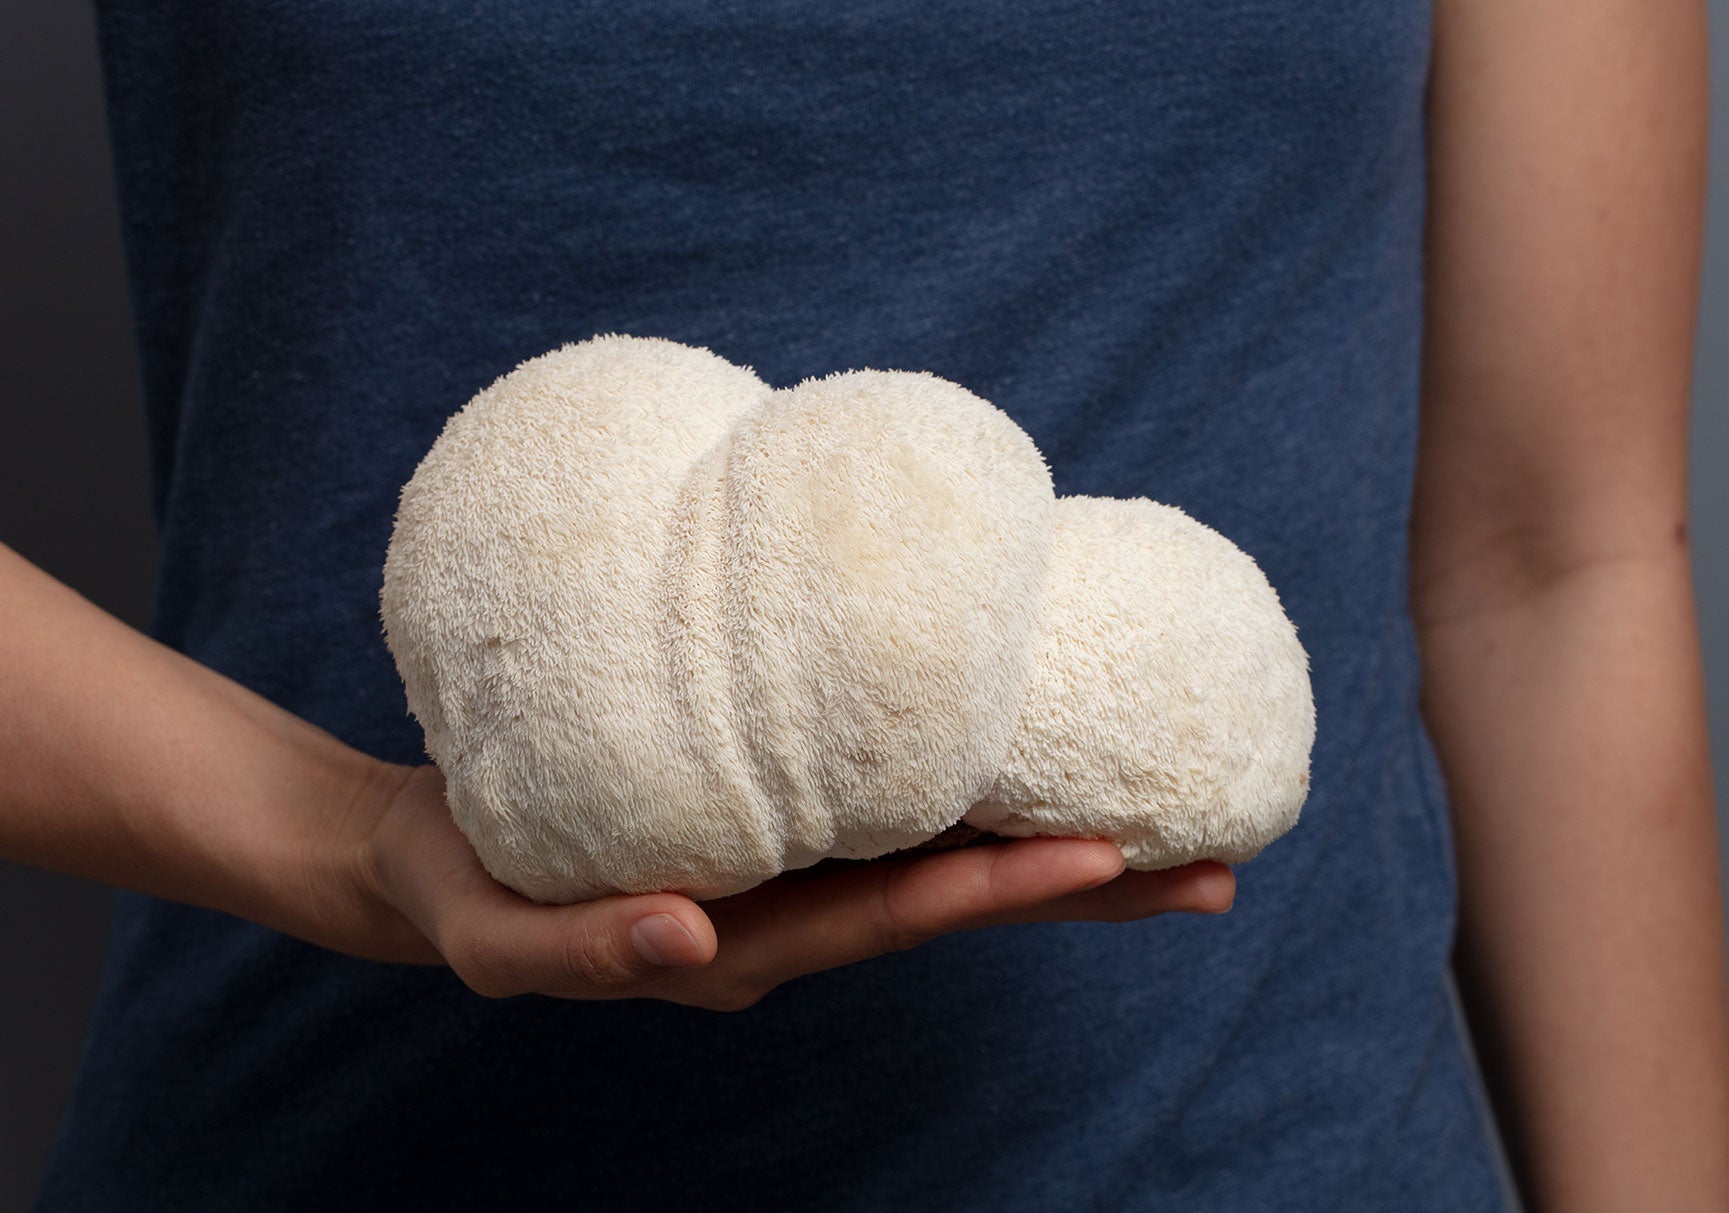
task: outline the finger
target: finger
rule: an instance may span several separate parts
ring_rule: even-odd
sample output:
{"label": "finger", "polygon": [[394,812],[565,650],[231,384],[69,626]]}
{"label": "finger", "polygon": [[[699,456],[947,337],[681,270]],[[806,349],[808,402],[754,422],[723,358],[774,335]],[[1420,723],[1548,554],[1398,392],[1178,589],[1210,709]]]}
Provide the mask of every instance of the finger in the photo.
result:
{"label": "finger", "polygon": [[994,916],[970,925],[987,926],[1046,921],[1091,921],[1124,922],[1170,912],[1218,914],[1228,911],[1234,902],[1236,881],[1230,867],[1213,861],[1200,861],[1179,867],[1157,871],[1127,871],[1103,885],[1069,894],[1030,908]]}
{"label": "finger", "polygon": [[1113,844],[1095,840],[1038,838],[919,856],[779,886],[770,897],[741,896],[735,906],[723,901],[707,905],[726,941],[720,963],[767,988],[796,976],[848,964],[913,945],[987,917],[1028,910],[1044,902],[1102,884],[1121,873],[1124,859]]}

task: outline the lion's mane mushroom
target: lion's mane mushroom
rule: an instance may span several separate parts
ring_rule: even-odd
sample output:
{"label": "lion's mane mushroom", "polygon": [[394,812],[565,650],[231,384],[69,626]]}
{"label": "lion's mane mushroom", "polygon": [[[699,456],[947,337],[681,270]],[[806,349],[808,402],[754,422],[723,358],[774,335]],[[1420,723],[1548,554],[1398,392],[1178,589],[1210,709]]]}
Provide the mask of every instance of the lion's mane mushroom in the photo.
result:
{"label": "lion's mane mushroom", "polygon": [[1002,411],[958,385],[924,372],[850,371],[777,390],[711,352],[656,338],[604,335],[533,358],[484,389],[453,417],[403,490],[380,595],[386,638],[458,824],[496,880],[542,903],[663,890],[715,899],[828,857],[869,858],[921,844],[962,821],[992,833],[1109,837],[1137,869],[1250,857],[1293,824],[1305,797],[1315,721],[1305,654],[1272,588],[1247,554],[1177,509],[1143,499],[1055,498],[1048,469],[1029,437]]}

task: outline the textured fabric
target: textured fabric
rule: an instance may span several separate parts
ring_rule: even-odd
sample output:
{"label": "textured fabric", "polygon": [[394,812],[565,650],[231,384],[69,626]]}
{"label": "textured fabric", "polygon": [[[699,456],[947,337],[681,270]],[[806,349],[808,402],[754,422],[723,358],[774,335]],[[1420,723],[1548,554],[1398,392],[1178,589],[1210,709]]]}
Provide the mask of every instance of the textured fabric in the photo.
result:
{"label": "textured fabric", "polygon": [[1265,569],[1310,652],[1319,723],[1310,796],[1297,829],[1243,867],[1231,914],[987,929],[791,983],[739,1015],[637,1001],[481,1000],[447,971],[349,959],[216,913],[121,893],[109,961],[73,1101],[40,1200],[46,1210],[474,1208],[861,1210],[1475,1210],[1498,1206],[1490,1140],[1444,979],[1456,908],[1444,786],[1419,714],[1405,542],[1417,412],[1427,6],[1414,0],[885,3],[532,3],[97,0],[163,539],[154,634],[375,755],[411,762],[422,748],[380,633],[377,595],[396,494],[452,410],[523,358],[602,330],[657,335],[711,348],[778,386],[847,366],[932,370],[1008,410],[1050,459],[1057,491],[1167,500],[1231,538]]}

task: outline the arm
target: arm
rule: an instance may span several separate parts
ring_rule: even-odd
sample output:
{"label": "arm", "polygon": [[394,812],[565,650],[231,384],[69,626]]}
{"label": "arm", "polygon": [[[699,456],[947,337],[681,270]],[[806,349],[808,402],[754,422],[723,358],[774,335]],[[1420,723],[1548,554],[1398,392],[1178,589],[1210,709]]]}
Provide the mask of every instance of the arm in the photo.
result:
{"label": "arm", "polygon": [[1686,521],[1687,410],[1702,214],[1707,80],[1704,8],[1694,0],[1437,0],[1431,101],[1431,160],[1423,414],[1412,525],[1412,604],[1423,662],[1423,708],[1450,788],[1460,873],[1461,921],[1455,967],[1517,1176],[1533,1210],[1729,1209],[1729,1043],[1717,847]]}
{"label": "arm", "polygon": [[[247,689],[136,632],[0,545],[0,805],[0,857],[235,914],[329,948],[377,961],[450,965],[473,990],[493,997],[535,992],[580,998],[652,997],[717,1009],[741,1009],[789,978],[907,947],[947,931],[1013,922],[1065,919],[1123,920],[1171,910],[1228,908],[1235,888],[1229,869],[1210,863],[1153,873],[1126,873],[1115,846],[1097,840],[1039,839],[901,859],[830,874],[793,873],[732,898],[700,905],[674,893],[610,897],[574,906],[538,906],[493,881],[448,815],[437,768],[396,766],[374,760]],[[655,963],[634,945],[636,923],[669,919],[678,924]]]}

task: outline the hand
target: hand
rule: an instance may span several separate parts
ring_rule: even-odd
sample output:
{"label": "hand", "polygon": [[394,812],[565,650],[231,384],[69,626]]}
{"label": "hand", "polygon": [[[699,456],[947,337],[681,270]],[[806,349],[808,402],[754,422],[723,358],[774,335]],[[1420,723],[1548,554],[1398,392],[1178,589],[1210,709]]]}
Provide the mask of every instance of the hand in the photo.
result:
{"label": "hand", "polygon": [[[1210,863],[1156,873],[1125,873],[1116,847],[1098,840],[1030,839],[791,872],[737,896],[700,905],[676,893],[611,897],[573,906],[539,906],[493,881],[449,815],[438,769],[384,764],[238,683],[131,629],[0,545],[0,846],[0,857],[231,914],[340,952],[386,962],[448,965],[476,992],[496,998],[529,992],[576,998],[658,998],[711,1009],[745,1008],[789,978],[862,960],[955,930],[1038,920],[1127,920],[1173,910],[1224,910],[1235,895],[1230,869]],[[640,938],[661,964],[637,951]]]}
{"label": "hand", "polygon": [[491,998],[532,992],[573,999],[655,998],[715,1010],[744,1010],[786,980],[913,946],[951,931],[1012,923],[1066,920],[1126,921],[1169,911],[1223,912],[1234,899],[1234,878],[1226,865],[1204,862],[1159,872],[1126,872],[1116,846],[1101,840],[1033,838],[945,851],[907,854],[835,871],[812,869],[788,873],[738,895],[701,904],[674,893],[611,896],[569,906],[542,906],[493,881],[446,809],[443,780],[433,766],[409,770],[369,830],[361,878],[377,911],[373,936],[344,948],[380,959],[449,965],[472,990]]}

